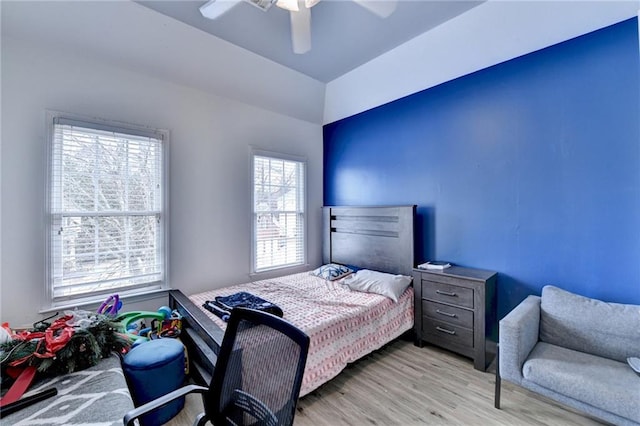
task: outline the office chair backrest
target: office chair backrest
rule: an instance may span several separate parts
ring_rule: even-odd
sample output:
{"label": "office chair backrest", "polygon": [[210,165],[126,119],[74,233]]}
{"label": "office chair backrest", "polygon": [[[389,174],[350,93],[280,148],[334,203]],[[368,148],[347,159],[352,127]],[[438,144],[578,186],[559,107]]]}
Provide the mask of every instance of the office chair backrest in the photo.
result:
{"label": "office chair backrest", "polygon": [[205,399],[205,412],[214,425],[234,424],[239,425],[258,425],[271,426],[292,424],[299,395],[309,347],[309,336],[285,320],[265,312],[241,308],[234,308],[227,326],[209,390]]}

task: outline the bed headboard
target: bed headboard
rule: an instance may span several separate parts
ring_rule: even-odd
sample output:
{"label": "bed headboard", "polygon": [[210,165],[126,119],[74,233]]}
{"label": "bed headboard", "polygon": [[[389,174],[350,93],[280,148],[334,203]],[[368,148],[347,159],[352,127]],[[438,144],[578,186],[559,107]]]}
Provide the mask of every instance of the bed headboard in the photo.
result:
{"label": "bed headboard", "polygon": [[323,263],[329,263],[333,262],[386,272],[411,276],[414,265],[414,228],[416,205],[409,206],[333,207],[323,207]]}

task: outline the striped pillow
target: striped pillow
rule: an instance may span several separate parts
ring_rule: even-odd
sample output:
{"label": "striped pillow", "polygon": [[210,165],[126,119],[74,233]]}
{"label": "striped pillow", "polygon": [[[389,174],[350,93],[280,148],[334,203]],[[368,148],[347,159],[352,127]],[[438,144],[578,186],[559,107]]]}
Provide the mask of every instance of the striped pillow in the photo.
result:
{"label": "striped pillow", "polygon": [[311,274],[324,279],[331,281],[339,279],[344,277],[354,272],[351,268],[340,264],[330,263],[331,264],[326,264],[310,272]]}

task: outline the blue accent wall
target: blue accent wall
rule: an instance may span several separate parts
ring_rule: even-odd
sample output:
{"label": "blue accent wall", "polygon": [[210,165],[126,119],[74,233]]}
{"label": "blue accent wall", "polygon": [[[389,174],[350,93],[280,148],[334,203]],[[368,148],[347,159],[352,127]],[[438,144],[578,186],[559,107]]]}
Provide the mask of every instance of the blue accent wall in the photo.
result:
{"label": "blue accent wall", "polygon": [[418,204],[417,261],[436,259],[498,272],[498,315],[500,319],[529,294],[539,294],[543,285],[552,284],[577,293],[614,302],[640,303],[640,57],[637,19],[632,19],[457,79],[348,118],[324,126],[324,201],[326,205]]}

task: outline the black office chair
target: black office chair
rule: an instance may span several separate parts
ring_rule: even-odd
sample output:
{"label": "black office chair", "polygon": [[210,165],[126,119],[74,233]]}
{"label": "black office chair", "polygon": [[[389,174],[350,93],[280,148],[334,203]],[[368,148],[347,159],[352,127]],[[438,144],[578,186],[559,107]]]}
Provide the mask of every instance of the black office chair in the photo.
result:
{"label": "black office chair", "polygon": [[300,390],[309,347],[309,336],[283,319],[264,312],[242,308],[234,308],[230,317],[220,350],[210,386],[188,385],[141,406],[127,413],[123,420],[125,425],[133,425],[135,419],[180,397],[193,392],[203,394],[204,411],[194,420],[194,425],[203,425],[210,421],[215,425],[258,425],[263,426],[292,425]]}

